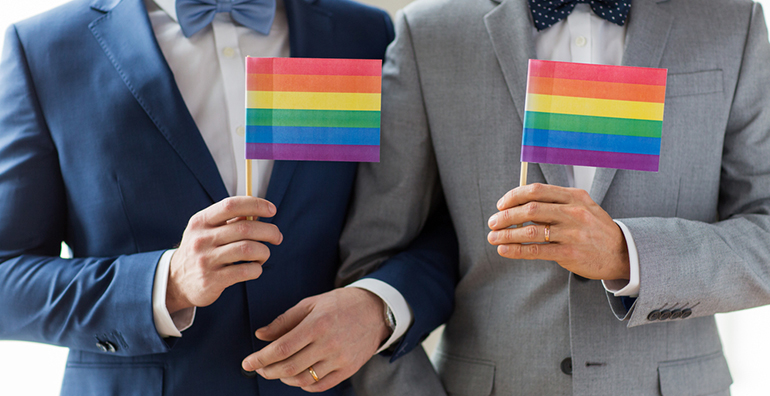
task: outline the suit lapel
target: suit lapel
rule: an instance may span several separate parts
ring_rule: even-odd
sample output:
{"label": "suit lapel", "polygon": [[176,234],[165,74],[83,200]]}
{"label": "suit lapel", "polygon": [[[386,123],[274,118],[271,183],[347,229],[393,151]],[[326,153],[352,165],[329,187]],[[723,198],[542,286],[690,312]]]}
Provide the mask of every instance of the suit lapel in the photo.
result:
{"label": "suit lapel", "polygon": [[[626,36],[626,42],[622,64],[626,66],[647,67],[659,67],[674,17],[661,8],[658,4],[666,1],[646,0],[633,0]],[[608,168],[597,168],[590,194],[595,203],[601,204],[609,188],[617,170]]]}
{"label": "suit lapel", "polygon": [[[321,44],[331,42],[330,36],[332,32],[332,14],[328,11],[317,6],[315,0],[285,0],[285,4],[289,28],[290,46],[291,57],[324,57],[323,51],[327,47]],[[298,165],[298,161],[275,161],[267,193],[266,198],[279,208],[283,198],[290,184],[292,176]]]}
{"label": "suit lapel", "polygon": [[161,133],[171,145],[200,183],[213,201],[218,201],[228,196],[215,163],[180,94],[171,71],[156,41],[143,1],[139,0],[95,0],[91,7],[106,13],[92,22],[89,26],[93,34],[128,88]]}
{"label": "suit lapel", "polygon": [[[533,25],[531,21],[528,3],[523,0],[505,0],[483,18],[496,55],[514,104],[517,113],[522,124],[524,119],[528,63],[529,59],[536,59],[533,34]],[[566,186],[568,182],[566,173],[562,165],[546,164],[530,164],[530,173],[539,167],[547,183],[554,185]],[[521,142],[514,142],[514,144],[521,144]]]}

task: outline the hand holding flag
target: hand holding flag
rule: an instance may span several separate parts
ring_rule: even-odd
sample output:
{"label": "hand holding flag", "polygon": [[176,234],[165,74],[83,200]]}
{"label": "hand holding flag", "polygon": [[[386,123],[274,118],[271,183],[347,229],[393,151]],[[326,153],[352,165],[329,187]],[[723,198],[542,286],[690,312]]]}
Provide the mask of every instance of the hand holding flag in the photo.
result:
{"label": "hand holding flag", "polygon": [[[497,204],[498,213],[489,218],[488,242],[498,247],[498,254],[506,258],[552,260],[568,270],[589,279],[613,280],[630,278],[629,252],[624,233],[608,214],[584,190],[539,184],[526,185],[527,163],[532,162],[604,167],[658,172],[667,70],[659,69],[530,60],[521,155],[521,186],[506,193]],[[527,221],[535,224],[522,227]]]}

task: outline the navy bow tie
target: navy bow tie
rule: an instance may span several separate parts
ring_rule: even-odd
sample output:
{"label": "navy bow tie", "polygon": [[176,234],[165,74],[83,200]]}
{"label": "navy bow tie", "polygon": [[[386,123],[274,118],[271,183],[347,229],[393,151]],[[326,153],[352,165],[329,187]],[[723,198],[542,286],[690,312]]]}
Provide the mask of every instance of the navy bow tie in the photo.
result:
{"label": "navy bow tie", "polygon": [[529,5],[533,18],[537,30],[543,30],[568,17],[578,3],[585,3],[589,4],[596,15],[608,21],[621,26],[625,24],[631,5],[631,0],[621,0],[617,1],[609,0],[529,0]]}
{"label": "navy bow tie", "polygon": [[176,0],[176,6],[177,18],[184,34],[188,38],[211,23],[217,12],[228,12],[235,21],[260,33],[267,35],[272,25],[275,14],[276,0]]}

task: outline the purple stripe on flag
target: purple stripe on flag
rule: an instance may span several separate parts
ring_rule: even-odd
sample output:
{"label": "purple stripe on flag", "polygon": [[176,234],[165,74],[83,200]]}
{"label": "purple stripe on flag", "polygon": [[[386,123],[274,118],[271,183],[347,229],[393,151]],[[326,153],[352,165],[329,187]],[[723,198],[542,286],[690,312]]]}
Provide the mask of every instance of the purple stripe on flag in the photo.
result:
{"label": "purple stripe on flag", "polygon": [[246,143],[246,159],[253,159],[296,160],[301,161],[330,161],[353,162],[379,162],[379,145],[335,145],[313,144],[286,144],[264,143]]}
{"label": "purple stripe on flag", "polygon": [[543,163],[588,166],[609,168],[613,168],[657,172],[659,165],[659,155],[654,155],[622,153],[599,151],[553,148],[541,147],[522,145],[521,162]]}

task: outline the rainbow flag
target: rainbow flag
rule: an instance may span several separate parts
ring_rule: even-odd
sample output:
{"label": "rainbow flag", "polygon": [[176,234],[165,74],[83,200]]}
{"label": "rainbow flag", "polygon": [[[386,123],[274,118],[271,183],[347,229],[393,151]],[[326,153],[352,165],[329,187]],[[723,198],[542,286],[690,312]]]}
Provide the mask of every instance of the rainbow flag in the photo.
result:
{"label": "rainbow flag", "polygon": [[328,161],[379,162],[380,109],[381,101],[381,60],[285,58],[250,58],[246,60],[247,87],[246,110],[246,159],[257,159]]}
{"label": "rainbow flag", "polygon": [[650,171],[658,171],[667,71],[663,69],[600,65],[534,60],[530,60],[529,65],[521,159],[524,162],[563,164]]}

